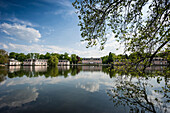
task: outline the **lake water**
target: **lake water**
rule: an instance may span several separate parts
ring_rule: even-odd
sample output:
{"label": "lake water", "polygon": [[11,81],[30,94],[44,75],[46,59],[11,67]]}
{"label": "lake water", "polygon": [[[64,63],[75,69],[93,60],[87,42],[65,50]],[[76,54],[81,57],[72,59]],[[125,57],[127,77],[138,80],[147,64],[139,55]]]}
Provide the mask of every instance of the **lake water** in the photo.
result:
{"label": "lake water", "polygon": [[34,66],[36,67],[28,66],[21,67],[19,66],[12,66],[8,67],[0,67],[0,113],[35,113],[33,112],[42,113],[118,113],[141,112],[155,112],[159,113],[170,112],[170,92],[169,88],[170,88],[169,76],[154,76],[149,74],[151,70],[148,71],[148,77],[142,77],[133,73],[125,73],[122,71],[108,71],[107,67],[97,66],[80,66],[76,67],[64,66],[59,66],[55,68],[51,68],[43,66]]}

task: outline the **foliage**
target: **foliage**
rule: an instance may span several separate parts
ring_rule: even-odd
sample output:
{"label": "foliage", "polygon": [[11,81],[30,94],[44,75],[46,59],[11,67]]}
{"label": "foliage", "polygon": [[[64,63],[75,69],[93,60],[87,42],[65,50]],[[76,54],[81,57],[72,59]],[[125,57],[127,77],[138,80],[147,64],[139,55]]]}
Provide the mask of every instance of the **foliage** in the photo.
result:
{"label": "foliage", "polygon": [[44,55],[41,54],[41,55],[38,53],[28,53],[26,56],[24,53],[20,53],[10,52],[9,54],[9,58],[12,59],[13,58],[17,60],[22,62],[27,59],[33,59],[31,58],[36,59],[40,59],[38,58],[42,59],[42,56],[44,59]]}
{"label": "foliage", "polygon": [[81,62],[82,60],[82,58],[81,58],[78,56],[76,57],[78,62]]}
{"label": "foliage", "polygon": [[23,53],[19,53],[17,57],[17,60],[22,62],[26,59],[26,55]]}
{"label": "foliage", "polygon": [[102,58],[102,63],[104,64],[108,64],[108,55],[104,56]]}
{"label": "foliage", "polygon": [[[170,0],[152,0],[154,1],[146,0],[74,0],[73,6],[79,11],[77,11],[79,19],[79,24],[82,37],[84,41],[88,41],[87,47],[91,47],[96,45],[100,43],[102,49],[104,49],[104,45],[107,40],[106,34],[113,32],[115,36],[112,38],[116,38],[117,41],[125,45],[124,51],[126,52],[128,51],[133,53],[138,52],[143,55],[141,59],[135,59],[136,63],[140,63],[142,60],[149,67],[154,56],[161,50],[169,44],[170,38],[170,24],[169,20],[170,12]],[[148,53],[150,54],[143,54]]]}
{"label": "foliage", "polygon": [[7,55],[8,53],[8,52],[2,49],[0,49],[0,55]]}
{"label": "foliage", "polygon": [[113,53],[109,52],[109,55],[108,55],[101,57],[102,59],[102,63],[105,64],[110,64],[114,62],[115,60],[116,58],[117,60],[117,57],[115,53]]}
{"label": "foliage", "polygon": [[35,59],[39,59],[40,58],[40,54],[38,53],[34,53],[34,57]]}
{"label": "foliage", "polygon": [[15,59],[16,58],[16,54],[18,53],[12,52],[9,53],[9,58],[14,58]]}
{"label": "foliage", "polygon": [[57,53],[51,53],[52,56],[56,56],[58,59],[60,55]]}
{"label": "foliage", "polygon": [[64,58],[65,60],[69,60],[69,56],[67,55],[69,55],[66,51],[64,54]]}
{"label": "foliage", "polygon": [[0,64],[3,64],[8,63],[8,54],[5,50],[1,49],[0,50]]}
{"label": "foliage", "polygon": [[78,60],[77,57],[77,55],[75,54],[71,54],[71,62],[74,64],[76,64]]}
{"label": "foliage", "polygon": [[45,59],[45,56],[42,54],[40,54],[40,59]]}
{"label": "foliage", "polygon": [[51,55],[51,54],[47,52],[44,57],[46,59],[50,59]]}
{"label": "foliage", "polygon": [[6,55],[0,55],[0,64],[3,64],[8,63],[8,56]]}
{"label": "foliage", "polygon": [[55,56],[51,56],[48,60],[48,65],[53,66],[57,66],[58,64],[58,58]]}
{"label": "foliage", "polygon": [[109,54],[108,61],[109,63],[113,62],[113,56],[111,52]]}
{"label": "foliage", "polygon": [[79,64],[81,62],[82,58],[81,58],[77,55],[76,54],[72,54],[72,57],[70,57],[68,53],[65,52],[64,54],[52,53],[48,53],[48,52],[45,54],[33,53],[29,53],[26,55],[23,53],[18,53],[12,52],[10,53],[9,54],[9,58],[13,58],[22,62],[23,61],[27,59],[33,59],[31,58],[38,59],[50,59],[52,55],[53,56],[54,56],[61,60],[66,60],[70,61],[74,63],[77,63],[79,60]]}

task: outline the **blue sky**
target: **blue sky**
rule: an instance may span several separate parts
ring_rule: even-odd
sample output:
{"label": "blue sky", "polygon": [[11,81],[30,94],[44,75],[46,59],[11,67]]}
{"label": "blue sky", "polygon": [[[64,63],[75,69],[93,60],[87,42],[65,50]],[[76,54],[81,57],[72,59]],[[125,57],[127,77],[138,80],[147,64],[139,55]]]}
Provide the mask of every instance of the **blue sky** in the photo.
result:
{"label": "blue sky", "polygon": [[[113,34],[108,35],[108,40],[103,51],[100,50],[98,46],[91,48],[86,49],[86,42],[80,42],[81,38],[78,23],[78,18],[72,5],[73,0],[1,0],[0,3],[0,49],[4,49],[9,52],[13,52],[24,53],[26,54],[31,52],[42,53],[51,52],[62,54],[66,52],[70,54],[76,54],[82,57],[99,57],[110,54],[108,52],[113,52],[117,54],[123,53],[123,48],[118,44],[120,43],[115,42],[113,38]],[[117,52],[116,48],[120,48]]]}

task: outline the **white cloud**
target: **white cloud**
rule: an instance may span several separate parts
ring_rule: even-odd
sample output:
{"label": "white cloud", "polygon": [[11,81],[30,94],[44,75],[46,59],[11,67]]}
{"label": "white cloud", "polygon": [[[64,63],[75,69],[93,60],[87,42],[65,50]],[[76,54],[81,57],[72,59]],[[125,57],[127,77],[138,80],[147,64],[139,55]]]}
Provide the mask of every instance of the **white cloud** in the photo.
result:
{"label": "white cloud", "polygon": [[[65,47],[61,47],[56,45],[42,45],[36,44],[26,45],[10,43],[5,46],[8,47],[9,52],[14,51],[27,53],[34,52],[44,54],[47,52],[53,53],[57,53],[61,54],[65,52],[66,52],[70,54],[76,54],[80,56],[81,57],[101,57],[109,54],[109,52],[112,52],[116,54],[123,54],[124,48],[123,44],[121,45],[117,42],[115,41],[114,36],[113,34],[108,36],[108,40],[105,45],[105,49],[101,51],[99,48],[101,46],[97,45],[96,47],[90,48],[85,48],[87,43],[85,42],[80,42],[75,44],[74,47],[74,48]],[[115,50],[118,48],[119,48],[119,50]],[[3,45],[2,42],[1,45]]]}
{"label": "white cloud", "polygon": [[6,37],[6,38],[11,40],[16,41],[16,39],[12,37]]}
{"label": "white cloud", "polygon": [[[0,97],[0,108],[8,106],[9,107],[20,107],[24,104],[34,101],[36,101],[36,100],[38,97],[39,93],[38,93],[36,88],[31,88],[27,87],[27,88],[15,90],[10,90],[5,92],[9,92],[4,96]],[[14,97],[16,98],[13,98]]]}
{"label": "white cloud", "polygon": [[[75,48],[63,47],[58,46],[54,45],[42,45],[36,44],[26,45],[10,43],[6,45],[7,48],[8,45],[8,48],[9,52],[14,51],[28,53],[32,52],[35,53],[33,52],[44,54],[47,52],[53,53],[57,53],[61,54],[65,52],[66,52],[70,54],[76,54],[80,56],[81,57],[101,57],[105,55],[108,55],[110,51],[111,52],[118,54],[122,54],[123,52],[123,47],[122,47],[118,50],[116,52],[116,47],[117,49],[118,45],[115,45],[115,47],[108,46],[103,50],[102,51],[97,48],[88,48],[90,49],[85,48],[85,45],[78,44],[80,45],[75,44]],[[2,43],[1,43],[1,45],[5,45]],[[5,47],[5,46],[2,46],[4,47]]]}
{"label": "white cloud", "polygon": [[[114,36],[116,36],[112,33],[108,35],[107,36],[107,40],[104,46],[104,50],[100,50],[100,44],[98,44],[98,45],[91,48],[85,49],[84,48],[85,52],[83,51],[85,53],[81,53],[86,56],[88,55],[93,57],[94,56],[101,56],[99,57],[106,55],[108,55],[110,51],[111,52],[116,54],[116,55],[125,53],[124,52],[124,45],[123,43],[121,44],[115,40]],[[83,47],[85,48],[87,44],[87,42],[83,41],[75,44],[81,48]]]}
{"label": "white cloud", "polygon": [[9,33],[5,30],[3,30],[1,31],[8,35],[10,35],[10,33]]}
{"label": "white cloud", "polygon": [[64,12],[64,10],[58,10],[53,13],[56,15],[63,14]]}
{"label": "white cloud", "polygon": [[17,18],[13,18],[11,19],[7,19],[7,20],[12,22],[21,24],[34,27],[36,25],[34,25],[30,22],[21,20]]}
{"label": "white cloud", "polygon": [[53,4],[57,4],[67,7],[71,7],[72,9],[72,2],[71,2],[68,0],[42,0],[45,2]]}
{"label": "white cloud", "polygon": [[66,0],[58,0],[57,2],[62,5],[67,7],[71,7],[72,9],[72,3],[70,1]]}
{"label": "white cloud", "polygon": [[77,84],[76,87],[79,87],[86,90],[86,91],[93,92],[99,91],[99,83],[91,82],[92,83],[88,82],[84,84],[80,83]]}
{"label": "white cloud", "polygon": [[[51,14],[57,15],[62,14],[63,17],[66,18],[68,18],[64,16],[70,16],[74,14],[75,14],[76,9],[74,7],[73,9],[72,2],[68,0],[42,0],[45,2],[55,4],[62,6],[62,8],[60,9],[55,10],[57,11],[51,12],[50,11],[50,15]],[[49,12],[46,12],[48,15],[49,13]]]}
{"label": "white cloud", "polygon": [[33,44],[35,45],[23,45],[10,43],[8,44],[9,46],[9,50],[12,51],[18,51],[28,53],[32,52],[36,52],[43,53],[50,52],[52,51],[43,45]]}
{"label": "white cloud", "polygon": [[39,41],[39,40],[41,37],[41,35],[38,30],[37,30],[33,28],[25,26],[27,25],[13,24],[13,25],[6,23],[2,23],[0,26],[0,28],[3,30],[1,31],[8,35],[19,39],[27,41],[31,43],[31,42],[35,42]]}
{"label": "white cloud", "polygon": [[[67,16],[71,16],[75,14],[75,9],[73,9],[69,8],[71,9],[61,9],[54,12],[52,12],[52,14],[57,15],[63,14],[62,15],[63,18],[67,18]],[[48,12],[47,14],[49,14]]]}
{"label": "white cloud", "polygon": [[6,44],[0,43],[0,47],[1,46],[3,47],[1,48],[8,49],[8,46]]}
{"label": "white cloud", "polygon": [[[87,72],[81,72],[75,76],[69,76],[66,78],[64,78],[64,76],[55,77],[51,78],[52,77],[47,78],[44,76],[33,78],[35,77],[31,78],[25,76],[22,78],[16,78],[8,80],[4,83],[0,85],[3,85],[8,87],[12,86],[25,84],[29,84],[34,87],[35,85],[50,84],[55,84],[59,83],[70,82],[74,83],[75,87],[77,88],[81,88],[87,91],[91,92],[95,92],[101,90],[105,90],[105,88],[103,89],[104,88],[99,86],[102,85],[103,85],[109,88],[115,85],[115,80],[111,79],[110,78],[107,74],[103,73],[102,75],[101,72],[89,72],[85,71]],[[81,83],[77,81],[81,80]],[[97,78],[99,79],[96,79]]]}

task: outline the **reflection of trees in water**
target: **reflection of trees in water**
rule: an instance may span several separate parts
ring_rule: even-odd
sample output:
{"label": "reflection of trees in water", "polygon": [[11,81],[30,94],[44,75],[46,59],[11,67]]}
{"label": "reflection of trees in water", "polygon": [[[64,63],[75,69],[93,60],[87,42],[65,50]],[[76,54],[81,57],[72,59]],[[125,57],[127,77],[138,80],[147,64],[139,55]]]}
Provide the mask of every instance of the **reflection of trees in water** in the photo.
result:
{"label": "reflection of trees in water", "polygon": [[[117,67],[112,68],[103,66],[101,69],[101,66],[94,66],[91,68],[88,66],[62,66],[54,67],[38,66],[24,66],[16,69],[13,67],[14,68],[2,67],[0,69],[0,81],[6,80],[4,79],[7,74],[9,78],[20,77],[26,76],[29,77],[34,77],[45,76],[46,78],[51,77],[64,76],[66,79],[69,75],[73,76],[77,75],[80,71],[85,71],[83,70],[85,67],[86,71],[92,71],[92,69],[96,70],[100,70],[105,73],[109,75],[110,75],[111,79],[112,77],[116,77],[117,73],[119,75],[129,75],[129,72],[128,72]],[[133,75],[133,72],[130,72],[130,75]],[[150,73],[152,72],[147,72]],[[11,70],[12,68],[12,72]],[[136,76],[135,74],[134,76]]]}
{"label": "reflection of trees in water", "polygon": [[144,71],[144,72],[139,70],[135,70],[131,69],[131,71],[129,68],[129,70],[125,67],[127,66],[112,66],[114,67],[103,66],[102,71],[103,72],[109,75],[111,79],[112,78],[117,76],[115,75],[130,75],[134,77],[139,76],[138,72],[139,74],[140,72],[140,76],[147,77],[152,76],[150,77],[157,76],[164,76],[166,72],[166,75],[170,77],[169,74],[170,76],[170,71],[169,71],[170,69],[166,67],[162,68],[164,66],[152,66]]}
{"label": "reflection of trees in water", "polygon": [[82,69],[82,67],[80,66],[71,66],[71,71],[72,69],[71,74],[73,76],[74,76],[78,74]]}
{"label": "reflection of trees in water", "polygon": [[4,81],[5,80],[7,75],[8,75],[7,67],[3,67],[5,66],[1,67],[0,65],[0,82]]}
{"label": "reflection of trees in water", "polygon": [[[159,113],[164,112],[170,112],[168,110],[170,106],[169,101],[170,103],[170,86],[168,86],[169,78],[166,77],[168,76],[162,77],[157,77],[157,83],[155,87],[151,80],[152,78],[141,77],[137,77],[133,78],[134,74],[133,76],[122,75],[124,76],[118,76],[117,79],[116,84],[112,89],[108,90],[107,94],[111,97],[115,106],[120,105],[129,106],[130,108],[130,112],[146,112],[144,111],[151,112]],[[164,83],[164,85],[165,86],[161,87],[160,82],[161,81],[161,83]],[[165,80],[163,81],[160,80]],[[158,86],[160,87],[157,87]]]}
{"label": "reflection of trees in water", "polygon": [[0,82],[3,82],[6,78],[6,76],[2,75],[0,75]]}
{"label": "reflection of trees in water", "polygon": [[50,67],[46,70],[48,71],[44,73],[45,77],[51,77],[64,76],[66,78],[70,75],[74,76],[78,74],[80,72],[80,68],[79,68],[76,66],[71,66],[70,68],[66,68],[63,66],[59,67],[61,68],[57,67]]}
{"label": "reflection of trees in water", "polygon": [[[4,81],[5,80],[4,77],[8,75],[9,78],[21,77],[26,76],[32,78],[30,77],[34,77],[45,76],[46,78],[51,77],[64,76],[66,79],[69,75],[74,76],[76,75],[82,70],[81,67],[75,66],[70,66],[69,68],[65,66],[51,67],[46,67],[46,68],[42,66],[43,67],[38,67],[38,70],[37,67],[28,66],[26,67],[21,67],[20,70],[15,70],[11,71],[7,69],[9,68],[2,69],[4,70],[1,69],[0,74],[0,81]],[[45,68],[45,72],[44,70]]]}

